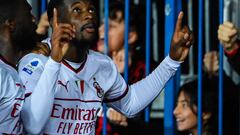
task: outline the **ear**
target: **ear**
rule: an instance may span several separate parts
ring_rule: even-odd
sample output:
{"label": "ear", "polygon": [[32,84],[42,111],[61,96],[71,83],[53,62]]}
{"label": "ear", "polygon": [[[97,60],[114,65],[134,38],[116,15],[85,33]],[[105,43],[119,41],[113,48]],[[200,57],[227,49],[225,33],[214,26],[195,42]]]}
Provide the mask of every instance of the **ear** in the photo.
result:
{"label": "ear", "polygon": [[202,117],[203,115],[203,120],[207,120],[211,118],[212,114],[208,112],[206,113],[203,112]]}
{"label": "ear", "polygon": [[137,41],[138,37],[137,32],[135,31],[131,31],[133,32],[129,32],[128,42],[130,45]]}
{"label": "ear", "polygon": [[12,31],[15,29],[15,22],[11,20],[6,20],[5,23],[6,27],[7,25],[11,32]]}

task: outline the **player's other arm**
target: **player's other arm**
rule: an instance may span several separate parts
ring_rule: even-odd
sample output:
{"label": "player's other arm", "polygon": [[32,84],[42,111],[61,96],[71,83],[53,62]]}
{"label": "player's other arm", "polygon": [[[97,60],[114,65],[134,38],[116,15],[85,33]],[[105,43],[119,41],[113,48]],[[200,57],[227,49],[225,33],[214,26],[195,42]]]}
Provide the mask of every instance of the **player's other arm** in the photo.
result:
{"label": "player's other arm", "polygon": [[187,56],[191,45],[192,44],[193,36],[191,32],[188,28],[187,26],[182,27],[182,25],[183,13],[181,12],[178,17],[174,34],[172,40],[171,44],[170,53],[152,73],[144,79],[130,86],[128,91],[126,95],[121,98],[121,99],[114,102],[110,102],[109,104],[114,108],[126,115],[126,116],[131,117],[135,116],[137,113],[143,109],[150,103],[154,100],[164,87],[167,82],[176,72],[181,62],[183,62]]}

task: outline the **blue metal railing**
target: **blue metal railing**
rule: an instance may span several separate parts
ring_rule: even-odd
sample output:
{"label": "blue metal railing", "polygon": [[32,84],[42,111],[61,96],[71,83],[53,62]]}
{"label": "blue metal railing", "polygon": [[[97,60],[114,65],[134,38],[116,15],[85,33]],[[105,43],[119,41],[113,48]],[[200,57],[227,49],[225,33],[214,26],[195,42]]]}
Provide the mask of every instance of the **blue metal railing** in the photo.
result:
{"label": "blue metal railing", "polygon": [[[175,126],[175,121],[173,115],[174,106],[175,102],[175,94],[178,89],[179,84],[180,73],[180,69],[177,74],[168,82],[165,88],[165,93],[164,112],[164,134],[167,135],[174,135],[175,133],[175,131],[173,130]],[[169,53],[172,36],[174,32],[175,25],[179,11],[181,10],[181,1],[179,0],[165,0],[165,43],[165,55],[166,57]]]}
{"label": "blue metal railing", "polygon": [[[151,30],[151,27],[150,29],[151,23],[151,0],[146,0],[146,74],[147,76],[150,72],[150,52],[151,46],[150,48],[151,42],[151,38],[150,40],[151,36],[150,38],[151,32],[150,34]],[[150,119],[149,116],[150,118],[150,113],[149,108],[148,106],[145,110],[145,122],[147,122],[148,123]]]}
{"label": "blue metal railing", "polygon": [[202,43],[203,39],[202,34],[203,36],[203,30],[202,32],[203,28],[203,0],[199,0],[198,2],[199,6],[198,17],[198,135],[201,135],[202,133],[202,59],[203,61],[202,50],[203,50],[202,47],[203,44]]}
{"label": "blue metal railing", "polygon": [[[108,23],[109,9],[109,0],[104,0],[104,14],[105,18],[104,23],[104,53],[107,54],[108,54],[108,25],[109,27]],[[103,115],[104,113],[103,122],[103,128],[102,133],[103,135],[107,135],[107,116],[106,118],[107,114],[107,107],[105,103],[103,105]]]}
{"label": "blue metal railing", "polygon": [[41,14],[45,12],[46,10],[47,1],[45,0],[41,0]]}
{"label": "blue metal railing", "polygon": [[[219,99],[218,104],[219,108],[218,113],[218,121],[219,119],[218,126],[218,134],[220,135],[224,134],[222,133],[223,131],[223,53],[224,55],[223,50],[223,48],[221,44],[219,44],[219,97],[218,97]],[[223,22],[223,0],[219,0],[219,23],[222,24]]]}
{"label": "blue metal railing", "polygon": [[129,16],[130,18],[129,14],[130,16],[129,11],[129,6],[130,0],[125,0],[125,19],[124,17],[125,23],[125,31],[124,35],[125,33],[124,37],[125,35],[124,39],[125,38],[124,42],[125,52],[125,61],[124,74],[124,78],[127,84],[128,82],[128,56],[129,58],[128,54],[129,48],[128,49],[128,44],[129,28]]}

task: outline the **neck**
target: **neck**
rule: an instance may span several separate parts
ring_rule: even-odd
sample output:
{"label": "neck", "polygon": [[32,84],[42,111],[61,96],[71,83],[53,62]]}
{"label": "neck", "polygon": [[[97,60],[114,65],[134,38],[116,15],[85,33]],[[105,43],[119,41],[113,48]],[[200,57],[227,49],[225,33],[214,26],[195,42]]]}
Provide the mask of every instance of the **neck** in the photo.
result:
{"label": "neck", "polygon": [[9,44],[0,44],[1,48],[0,53],[7,61],[13,65],[16,65],[20,55],[20,53],[13,48],[14,47]]}
{"label": "neck", "polygon": [[72,62],[79,63],[83,62],[86,58],[86,56],[88,52],[88,47],[85,46],[85,45],[78,42],[73,42],[75,43],[71,43],[69,46],[69,48],[65,56],[64,55],[64,59],[65,59]]}

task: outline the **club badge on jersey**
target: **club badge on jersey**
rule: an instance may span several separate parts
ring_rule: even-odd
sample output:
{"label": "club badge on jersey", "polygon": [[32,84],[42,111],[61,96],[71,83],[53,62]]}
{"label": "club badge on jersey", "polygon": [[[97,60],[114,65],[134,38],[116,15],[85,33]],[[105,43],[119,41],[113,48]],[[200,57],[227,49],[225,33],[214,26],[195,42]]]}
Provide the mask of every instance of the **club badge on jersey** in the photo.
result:
{"label": "club badge on jersey", "polygon": [[104,94],[104,92],[102,88],[100,86],[98,82],[97,82],[95,77],[94,76],[93,81],[94,79],[93,86],[96,90],[97,92],[97,96],[100,98],[102,98]]}

